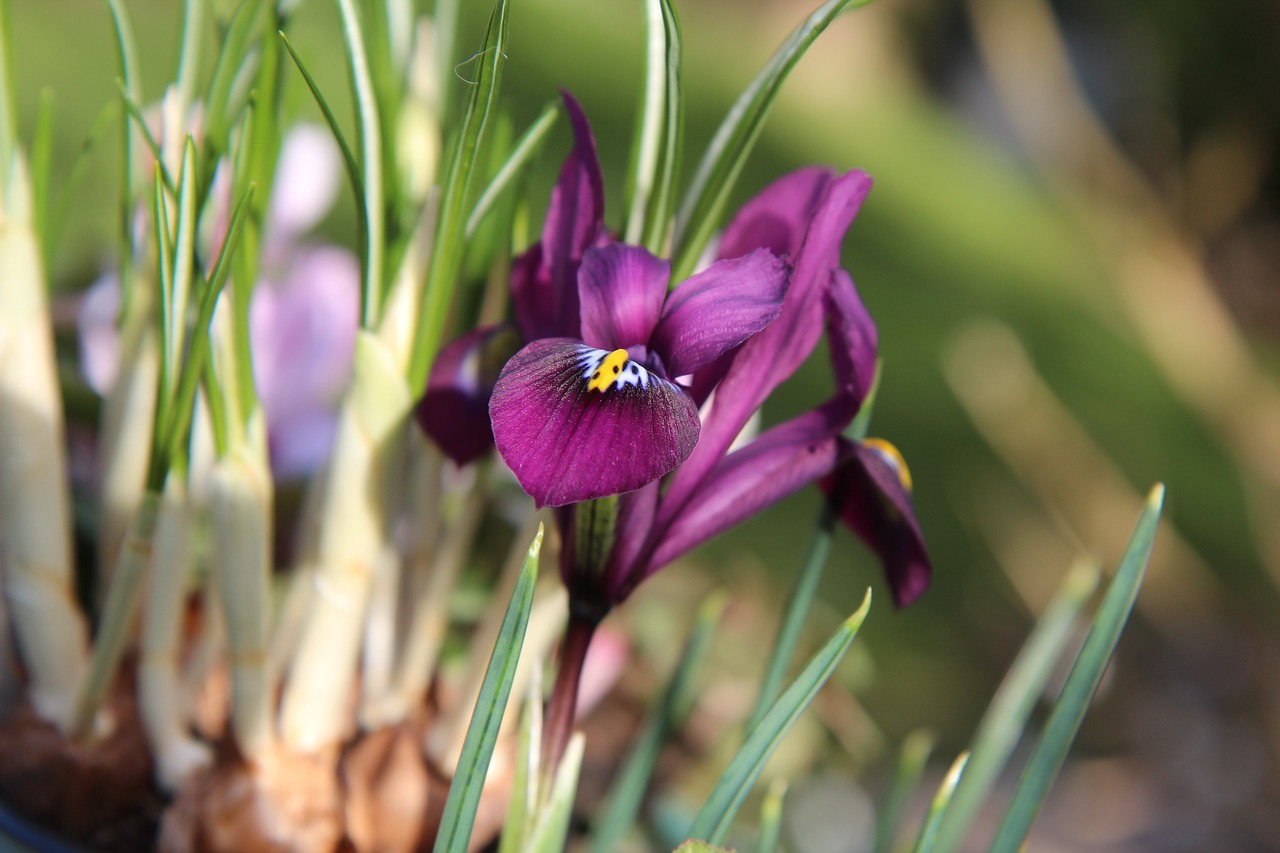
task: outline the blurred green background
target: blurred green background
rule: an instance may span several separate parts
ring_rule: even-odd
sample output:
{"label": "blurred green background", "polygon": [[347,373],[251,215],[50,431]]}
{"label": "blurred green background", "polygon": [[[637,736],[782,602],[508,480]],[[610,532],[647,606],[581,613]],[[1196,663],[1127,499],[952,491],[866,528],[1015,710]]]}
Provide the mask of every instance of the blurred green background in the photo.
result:
{"label": "blurred green background", "polygon": [[[1037,614],[1076,557],[1090,555],[1112,568],[1149,486],[1167,483],[1166,524],[1137,613],[1032,846],[1032,850],[1263,850],[1280,848],[1280,395],[1275,342],[1280,331],[1279,6],[1269,0],[1128,5],[1036,0],[883,0],[837,20],[789,79],[737,193],[743,200],[782,173],[812,162],[869,171],[877,185],[846,240],[846,262],[878,324],[885,372],[871,432],[895,442],[912,467],[916,505],[934,559],[934,585],[918,605],[894,613],[876,567],[850,535],[839,537],[809,638],[815,643],[874,586],[878,602],[841,677],[845,693],[818,706],[818,734],[793,750],[812,760],[833,737],[845,750],[833,763],[876,791],[897,742],[919,726],[939,732],[939,772],[961,748]],[[522,127],[563,87],[579,96],[596,128],[615,225],[642,66],[643,13],[635,0],[516,0],[503,98]],[[628,608],[640,651],[660,662],[701,589],[720,581],[736,594],[704,711],[711,729],[758,672],[774,604],[801,559],[819,500],[810,490],[664,573]],[[21,127],[29,139],[42,92],[55,103],[54,187],[64,178],[95,118],[116,97],[113,37],[105,5],[89,0],[18,0],[10,4]],[[811,5],[797,0],[683,0],[688,171],[739,91]],[[90,160],[54,254],[51,276],[69,316],[76,293],[112,263],[117,168],[114,125]],[[146,99],[155,100],[174,71],[180,5],[172,0],[132,0]],[[291,23],[291,38],[337,107],[349,107],[332,5],[308,0]],[[765,411],[767,422],[804,410],[825,396],[822,354]],[[536,199],[543,199],[568,142],[561,127],[543,157]],[[309,94],[295,75],[285,99],[295,117],[316,120]],[[338,242],[355,243],[349,197],[325,227]],[[475,43],[489,4],[466,4],[461,45]],[[75,376],[74,348],[66,348],[67,378]]]}

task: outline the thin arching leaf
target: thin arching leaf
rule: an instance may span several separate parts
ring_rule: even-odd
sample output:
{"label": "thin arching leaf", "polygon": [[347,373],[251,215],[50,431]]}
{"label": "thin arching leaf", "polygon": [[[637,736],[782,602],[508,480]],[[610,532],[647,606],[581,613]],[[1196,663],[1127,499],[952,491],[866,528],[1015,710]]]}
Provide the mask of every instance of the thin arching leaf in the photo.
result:
{"label": "thin arching leaf", "polygon": [[528,623],[538,571],[539,557],[544,531],[540,525],[523,563],[485,675],[450,788],[434,848],[435,853],[465,853],[468,849],[473,825],[483,786],[515,675]]}
{"label": "thin arching leaf", "polygon": [[1131,612],[1153,547],[1164,496],[1164,485],[1157,485],[1151,492],[1098,612],[1047,722],[1045,729],[1033,751],[990,849],[996,853],[1012,853],[1020,848],[1063,763]]}
{"label": "thin arching leaf", "polygon": [[829,0],[792,32],[741,95],[721,124],[699,164],[676,217],[675,250],[672,280],[681,281],[691,273],[698,258],[719,225],[731,192],[763,128],[764,122],[783,82],[813,42],[837,16],[850,9],[865,5],[872,0]]}
{"label": "thin arching leaf", "polygon": [[872,594],[869,589],[863,603],[838,629],[749,734],[739,751],[732,760],[696,818],[689,836],[715,844],[722,840],[741,805],[772,753],[833,672],[853,641],[869,609]]}

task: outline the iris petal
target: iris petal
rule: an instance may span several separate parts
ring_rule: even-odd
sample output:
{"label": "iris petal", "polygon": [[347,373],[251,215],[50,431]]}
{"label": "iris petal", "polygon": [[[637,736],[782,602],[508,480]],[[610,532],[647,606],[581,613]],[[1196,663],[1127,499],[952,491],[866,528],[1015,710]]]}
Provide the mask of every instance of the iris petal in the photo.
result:
{"label": "iris petal", "polygon": [[647,344],[663,310],[670,273],[670,262],[652,255],[642,247],[618,243],[588,250],[584,255],[578,275],[578,289],[581,308],[581,328],[583,341],[592,346],[615,348]]}
{"label": "iris petal", "polygon": [[699,438],[698,411],[685,391],[627,358],[624,350],[606,352],[567,338],[548,338],[531,342],[508,362],[496,384],[489,409],[496,447],[523,487],[539,506],[558,506],[633,491],[673,470],[687,458]]}
{"label": "iris petal", "polygon": [[767,250],[760,249],[740,257],[717,262],[679,285],[667,300],[650,346],[661,355],[668,370],[676,376],[694,373],[763,329],[780,314],[788,283],[787,267],[782,260]]}
{"label": "iris petal", "polygon": [[853,446],[850,458],[820,484],[837,506],[842,521],[860,537],[882,562],[896,606],[904,607],[915,601],[929,585],[932,571],[929,557],[908,489],[909,478],[900,457],[887,443],[869,440]]}
{"label": "iris petal", "polygon": [[510,324],[479,328],[467,333],[442,349],[433,365],[424,396],[416,406],[415,416],[419,425],[458,466],[466,465],[482,456],[494,445],[489,421],[489,400],[502,365],[520,345],[518,334]]}

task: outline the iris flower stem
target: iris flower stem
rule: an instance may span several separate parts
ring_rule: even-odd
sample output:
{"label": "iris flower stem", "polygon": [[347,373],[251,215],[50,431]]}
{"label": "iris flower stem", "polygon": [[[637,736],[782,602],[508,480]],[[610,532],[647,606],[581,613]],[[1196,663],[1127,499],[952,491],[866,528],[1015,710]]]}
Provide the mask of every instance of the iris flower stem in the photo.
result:
{"label": "iris flower stem", "polygon": [[540,790],[549,791],[572,733],[578,694],[584,664],[598,621],[573,614],[572,610],[562,643],[556,680],[544,716],[542,756],[544,760],[542,768],[543,778]]}

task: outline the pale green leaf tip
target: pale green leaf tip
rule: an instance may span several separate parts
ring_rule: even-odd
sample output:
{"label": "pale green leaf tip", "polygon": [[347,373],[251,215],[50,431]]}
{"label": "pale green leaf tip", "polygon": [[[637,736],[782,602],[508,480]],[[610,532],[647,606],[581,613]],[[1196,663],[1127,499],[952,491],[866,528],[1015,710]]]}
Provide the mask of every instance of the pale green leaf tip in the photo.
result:
{"label": "pale green leaf tip", "polygon": [[1082,600],[1088,598],[1096,589],[1101,579],[1102,573],[1101,565],[1095,560],[1086,556],[1077,560],[1069,570],[1067,578],[1064,582],[1064,589],[1067,596],[1072,600]]}
{"label": "pale green leaf tip", "polygon": [[540,555],[540,551],[544,535],[544,524],[540,522],[536,533],[528,549],[528,558],[534,560],[538,559]]}
{"label": "pale green leaf tip", "polygon": [[1165,495],[1165,485],[1162,483],[1156,483],[1151,490],[1147,499],[1147,505],[1157,511],[1161,511]]}
{"label": "pale green leaf tip", "polygon": [[964,751],[956,758],[944,779],[940,792],[940,798],[944,796],[949,797],[951,793],[957,785],[971,756],[970,751]]}
{"label": "pale green leaf tip", "polygon": [[861,626],[870,608],[872,597],[872,589],[869,587],[860,606],[845,622],[842,627],[846,630],[851,631],[857,631]]}
{"label": "pale green leaf tip", "polygon": [[762,806],[762,815],[767,819],[776,819],[781,816],[782,807],[788,788],[788,781],[784,778],[777,778],[770,783]]}

